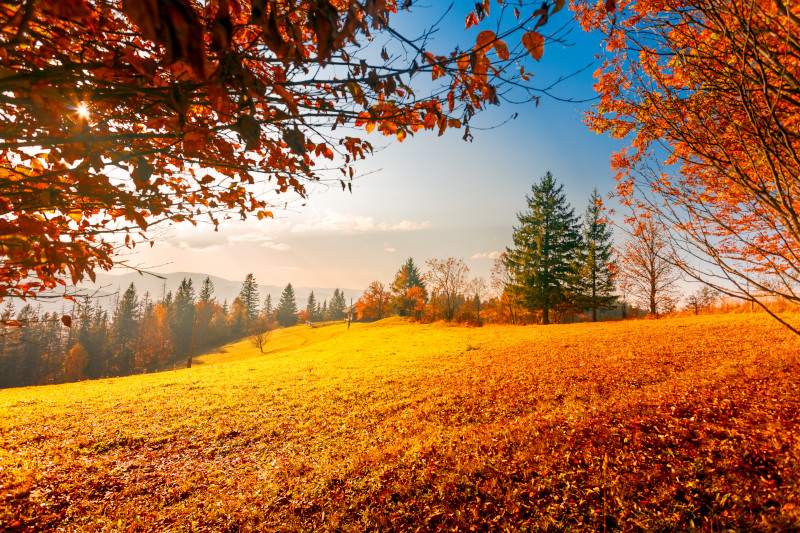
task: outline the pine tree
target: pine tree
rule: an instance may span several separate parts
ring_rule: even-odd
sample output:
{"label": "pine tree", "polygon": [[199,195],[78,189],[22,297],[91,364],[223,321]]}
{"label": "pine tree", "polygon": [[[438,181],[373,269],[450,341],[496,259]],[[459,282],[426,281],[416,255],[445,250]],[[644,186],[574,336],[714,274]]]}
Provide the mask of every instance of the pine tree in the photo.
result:
{"label": "pine tree", "polygon": [[325,321],[329,319],[329,314],[327,300],[324,300],[322,306],[320,310],[319,319],[323,321]]}
{"label": "pine tree", "polygon": [[259,300],[258,287],[253,274],[249,272],[244,281],[242,287],[238,296],[244,306],[245,314],[245,327],[248,327],[257,319],[259,310],[258,311]]}
{"label": "pine tree", "polygon": [[334,290],[334,294],[329,305],[329,312],[331,320],[339,320],[344,318],[344,310],[347,306],[343,292],[337,288]]}
{"label": "pine tree", "polygon": [[275,311],[272,302],[271,294],[267,294],[264,302],[263,311],[264,314],[268,319],[271,318]]}
{"label": "pine tree", "polygon": [[171,303],[170,310],[170,324],[173,335],[173,339],[176,355],[183,357],[189,354],[194,326],[195,310],[195,296],[193,284],[191,279],[184,278],[181,283]]}
{"label": "pine tree", "polygon": [[114,348],[116,373],[120,375],[129,375],[134,369],[135,352],[137,343],[140,323],[139,302],[135,286],[132,282],[119,301],[114,317],[112,332],[112,340]]}
{"label": "pine tree", "polygon": [[582,307],[592,310],[592,321],[597,321],[597,310],[612,308],[617,298],[614,294],[616,266],[612,260],[613,251],[611,238],[612,233],[608,223],[605,218],[605,210],[602,204],[602,198],[595,188],[590,198],[584,217],[582,232],[582,242],[578,252],[580,299]]}
{"label": "pine tree", "polygon": [[[412,258],[409,257],[396,274],[393,282],[391,286],[391,291],[393,296],[392,303],[392,308],[401,316],[406,316],[413,314],[414,310],[418,308],[420,295],[423,301],[427,301],[428,297],[426,287],[422,279],[418,269]],[[410,293],[409,290],[416,287],[422,291],[414,291]]]}
{"label": "pine tree", "polygon": [[214,285],[210,277],[206,277],[203,281],[199,298],[200,303],[207,304],[211,304],[214,300]]}
{"label": "pine tree", "polygon": [[541,179],[539,183],[532,186],[532,196],[526,195],[528,211],[516,214],[520,225],[514,228],[513,235],[514,248],[507,250],[506,262],[515,274],[514,282],[524,304],[528,309],[542,311],[542,324],[550,324],[550,311],[560,307],[574,305],[575,267],[580,240],[578,220],[566,199],[561,185],[557,186],[549,170]]}
{"label": "pine tree", "polygon": [[276,319],[279,325],[283,327],[289,327],[297,324],[297,307],[294,292],[290,282],[285,288],[281,296],[276,312]]}
{"label": "pine tree", "polygon": [[312,290],[307,301],[306,310],[309,315],[309,321],[313,322],[316,321],[318,315],[316,298]]}

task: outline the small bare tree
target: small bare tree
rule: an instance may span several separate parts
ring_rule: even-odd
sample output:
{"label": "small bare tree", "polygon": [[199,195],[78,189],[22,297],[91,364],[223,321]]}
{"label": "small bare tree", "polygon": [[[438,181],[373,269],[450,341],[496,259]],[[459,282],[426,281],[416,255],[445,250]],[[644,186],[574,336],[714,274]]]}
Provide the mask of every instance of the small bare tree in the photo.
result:
{"label": "small bare tree", "polygon": [[666,229],[656,220],[650,219],[635,222],[632,238],[618,252],[620,263],[619,282],[625,293],[630,294],[636,304],[649,309],[650,314],[658,318],[659,312],[674,308],[678,298],[677,283],[680,278],[680,270],[675,266],[676,260],[671,254],[671,248],[666,235]]}
{"label": "small bare tree", "polygon": [[265,353],[265,348],[272,333],[276,326],[276,322],[273,317],[262,314],[256,323],[257,333],[250,338],[252,346],[258,348],[262,354]]}

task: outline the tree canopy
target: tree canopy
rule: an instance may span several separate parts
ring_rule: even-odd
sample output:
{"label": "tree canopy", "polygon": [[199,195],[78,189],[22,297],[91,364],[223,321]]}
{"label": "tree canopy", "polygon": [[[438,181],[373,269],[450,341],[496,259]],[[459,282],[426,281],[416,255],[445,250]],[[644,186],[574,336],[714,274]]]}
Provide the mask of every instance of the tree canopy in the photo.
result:
{"label": "tree canopy", "polygon": [[[390,24],[391,16],[412,6],[412,1],[302,0],[185,0],[17,2],[0,1],[0,192],[0,296],[32,296],[70,280],[75,282],[113,265],[115,249],[152,239],[146,231],[157,223],[207,220],[216,226],[226,215],[268,217],[285,202],[275,195],[292,191],[304,199],[312,182],[337,179],[345,189],[354,174],[353,163],[371,152],[371,144],[360,135],[376,130],[399,141],[418,131],[464,127],[464,138],[471,138],[469,123],[473,115],[514,89],[516,100],[538,99],[525,63],[542,57],[545,41],[560,38],[539,33],[549,17],[564,6],[565,0],[512,6],[485,0],[467,14],[466,27],[495,22],[464,47],[437,55],[431,51],[428,31],[419,38],[402,36]],[[380,54],[366,45],[380,42]]]}
{"label": "tree canopy", "polygon": [[800,136],[800,3],[780,0],[667,0],[626,2],[609,18],[601,6],[585,2],[578,3],[579,18],[586,29],[599,29],[607,35],[603,65],[596,73],[600,99],[587,119],[594,129],[628,140],[626,148],[611,160],[619,181],[619,191],[637,212],[653,214],[670,225],[670,246],[687,260],[678,264],[687,275],[734,296],[762,303],[773,295],[800,303],[797,287],[800,280]]}

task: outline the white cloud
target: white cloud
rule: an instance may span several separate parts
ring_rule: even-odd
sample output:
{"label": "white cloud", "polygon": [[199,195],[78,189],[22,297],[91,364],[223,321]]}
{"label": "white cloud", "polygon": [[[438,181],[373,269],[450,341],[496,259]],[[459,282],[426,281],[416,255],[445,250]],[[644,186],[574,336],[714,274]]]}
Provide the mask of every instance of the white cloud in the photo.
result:
{"label": "white cloud", "polygon": [[398,223],[383,222],[376,224],[373,217],[355,215],[348,213],[340,213],[327,209],[323,212],[309,211],[305,221],[297,224],[292,228],[292,232],[334,232],[348,234],[361,234],[369,232],[412,231],[420,230],[429,226],[429,221],[417,222],[405,220]]}
{"label": "white cloud", "polygon": [[288,244],[284,243],[277,243],[270,241],[266,241],[268,242],[264,242],[259,246],[279,251],[286,251],[292,248]]}
{"label": "white cloud", "polygon": [[383,249],[385,250],[384,251],[391,253],[396,252],[397,250],[396,248],[388,247]]}
{"label": "white cloud", "polygon": [[429,226],[429,222],[425,221],[420,223],[405,220],[395,224],[381,223],[376,228],[381,231],[414,231],[423,229]]}
{"label": "white cloud", "polygon": [[474,254],[471,258],[472,259],[492,259],[496,258],[500,256],[500,252],[496,251],[493,251],[488,253],[484,252]]}

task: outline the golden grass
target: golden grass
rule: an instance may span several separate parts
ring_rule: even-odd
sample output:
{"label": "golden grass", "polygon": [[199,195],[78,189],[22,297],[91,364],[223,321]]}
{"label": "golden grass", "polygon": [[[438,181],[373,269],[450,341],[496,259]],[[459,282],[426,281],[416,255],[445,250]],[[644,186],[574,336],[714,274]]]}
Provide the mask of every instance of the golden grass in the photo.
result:
{"label": "golden grass", "polygon": [[193,369],[70,384],[0,391],[0,528],[12,531],[417,531],[464,530],[559,531],[798,530],[800,382],[797,359],[800,342],[763,315],[718,315],[672,319],[540,327],[420,325],[394,318],[371,324],[303,326],[276,331],[265,355],[244,341],[198,358]]}

